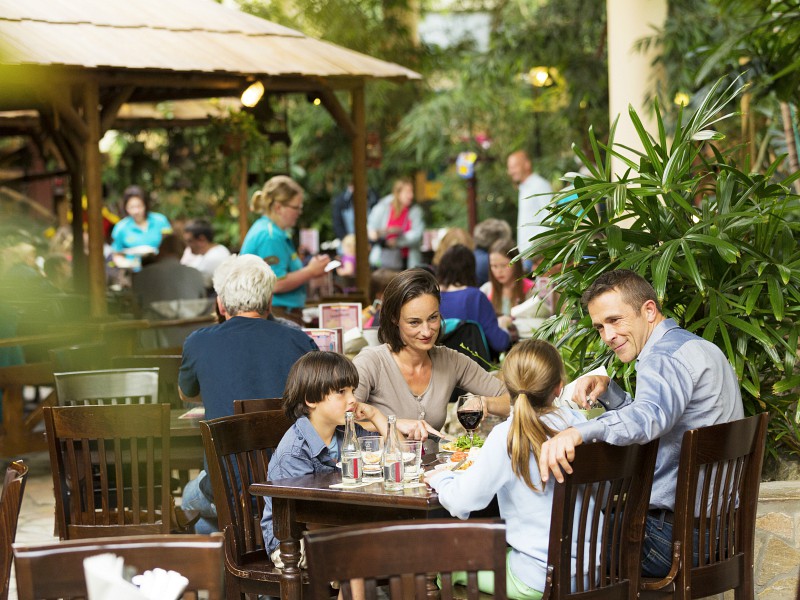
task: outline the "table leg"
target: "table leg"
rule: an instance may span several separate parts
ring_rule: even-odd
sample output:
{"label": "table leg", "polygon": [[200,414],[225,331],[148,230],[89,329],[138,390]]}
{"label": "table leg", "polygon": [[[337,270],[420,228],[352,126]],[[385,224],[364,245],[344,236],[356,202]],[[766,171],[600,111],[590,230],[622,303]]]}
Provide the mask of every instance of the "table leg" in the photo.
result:
{"label": "table leg", "polygon": [[301,527],[296,523],[294,501],[280,498],[273,498],[273,521],[276,539],[280,540],[280,557],[284,564],[281,580],[281,600],[302,600],[302,574],[299,567],[300,555],[300,545]]}

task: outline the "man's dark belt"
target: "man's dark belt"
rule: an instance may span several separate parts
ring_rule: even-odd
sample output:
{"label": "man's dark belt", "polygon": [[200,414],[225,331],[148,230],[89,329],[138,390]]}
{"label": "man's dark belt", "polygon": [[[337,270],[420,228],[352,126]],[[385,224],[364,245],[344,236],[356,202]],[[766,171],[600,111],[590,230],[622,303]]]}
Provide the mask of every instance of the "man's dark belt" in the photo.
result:
{"label": "man's dark belt", "polygon": [[669,510],[661,509],[648,509],[648,516],[658,520],[662,520],[667,523],[672,524],[674,523],[674,512]]}

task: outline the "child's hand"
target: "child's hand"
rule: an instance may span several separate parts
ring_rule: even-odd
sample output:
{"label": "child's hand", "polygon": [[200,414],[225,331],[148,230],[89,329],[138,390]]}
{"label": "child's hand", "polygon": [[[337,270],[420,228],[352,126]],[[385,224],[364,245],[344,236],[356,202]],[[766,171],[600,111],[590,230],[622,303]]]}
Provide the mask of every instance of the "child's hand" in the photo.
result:
{"label": "child's hand", "polygon": [[376,411],[375,407],[365,403],[357,402],[354,409],[354,417],[356,421],[372,421]]}

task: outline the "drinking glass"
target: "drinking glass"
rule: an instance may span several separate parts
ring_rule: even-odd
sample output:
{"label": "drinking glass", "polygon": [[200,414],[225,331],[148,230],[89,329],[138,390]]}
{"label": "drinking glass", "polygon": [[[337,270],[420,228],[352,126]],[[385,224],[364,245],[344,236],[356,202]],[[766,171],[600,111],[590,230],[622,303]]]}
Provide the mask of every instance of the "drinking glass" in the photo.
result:
{"label": "drinking glass", "polygon": [[421,460],[422,442],[418,440],[408,440],[401,442],[401,447],[403,454],[403,460],[404,466],[403,477],[404,481],[411,481],[418,480],[421,473]]}
{"label": "drinking glass", "polygon": [[363,476],[367,479],[381,480],[383,477],[381,467],[381,458],[383,450],[383,438],[379,436],[367,436],[359,438],[359,440],[362,455],[363,469]]}
{"label": "drinking glass", "polygon": [[471,443],[473,439],[474,432],[482,421],[484,413],[484,404],[481,396],[472,394],[466,394],[458,397],[457,406],[457,417],[462,426],[467,430]]}

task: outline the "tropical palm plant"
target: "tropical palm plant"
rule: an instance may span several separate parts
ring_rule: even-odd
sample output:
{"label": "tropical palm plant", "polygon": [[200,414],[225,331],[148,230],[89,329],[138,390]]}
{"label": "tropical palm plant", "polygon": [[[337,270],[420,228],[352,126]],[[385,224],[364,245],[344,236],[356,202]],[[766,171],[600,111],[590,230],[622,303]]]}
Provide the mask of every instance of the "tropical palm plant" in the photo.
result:
{"label": "tropical palm plant", "polygon": [[[557,341],[572,369],[577,372],[604,364],[633,391],[634,364],[621,365],[600,341],[580,303],[580,294],[600,273],[617,268],[631,268],[652,282],[666,315],[723,349],[740,380],[746,412],[750,414],[767,410],[772,414],[770,449],[800,454],[798,395],[800,372],[797,364],[800,311],[800,251],[797,244],[799,228],[795,220],[786,218],[800,205],[790,186],[800,173],[777,181],[778,160],[763,174],[749,174],[737,168],[734,149],[721,150],[716,144],[723,138],[714,125],[733,114],[724,112],[744,88],[739,78],[725,89],[719,80],[685,122],[681,113],[673,132],[668,136],[659,106],[655,101],[656,135],[648,133],[632,107],[629,114],[638,134],[641,151],[614,142],[615,121],[606,144],[601,142],[589,130],[590,156],[573,147],[587,174],[568,173],[565,177],[575,188],[557,195],[546,221],[552,228],[534,238],[527,257],[543,256],[536,273],[554,271],[553,284],[560,295],[561,309],[537,334]],[[612,178],[611,157],[616,157],[628,167],[625,173]]]}

